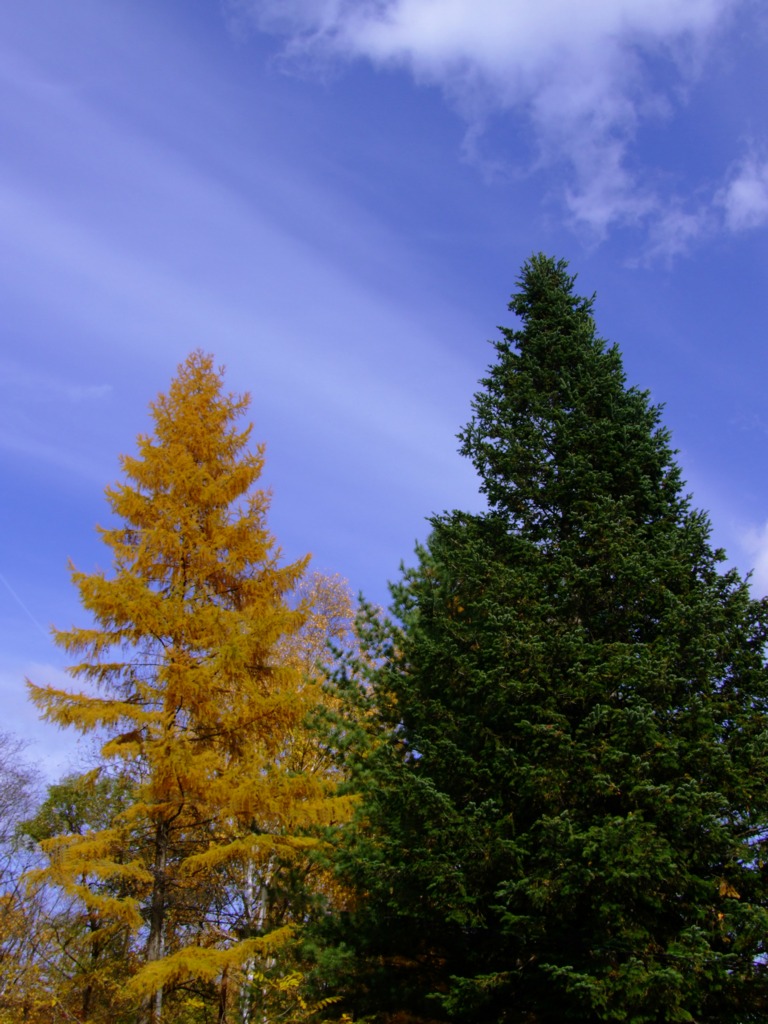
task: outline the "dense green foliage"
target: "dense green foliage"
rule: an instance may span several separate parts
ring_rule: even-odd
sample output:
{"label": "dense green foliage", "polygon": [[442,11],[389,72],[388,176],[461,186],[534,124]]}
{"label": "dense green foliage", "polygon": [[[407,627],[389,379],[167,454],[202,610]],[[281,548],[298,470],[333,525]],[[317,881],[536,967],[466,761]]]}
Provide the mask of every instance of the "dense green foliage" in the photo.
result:
{"label": "dense green foliage", "polygon": [[365,736],[347,730],[348,757],[362,801],[357,830],[340,852],[340,871],[359,896],[337,925],[336,946],[325,958],[349,993],[349,1006],[376,1019],[490,1022],[619,1021],[623,1022],[767,1020],[765,843],[768,838],[768,679],[764,658],[768,614],[735,572],[722,572],[723,554],[710,546],[708,517],[690,507],[660,414],[644,392],[627,386],[619,352],[597,336],[591,300],[576,296],[566,264],[537,255],[527,263],[510,306],[521,328],[502,330],[495,362],[474,401],[474,417],[460,435],[461,451],[475,463],[489,507],[486,513],[438,515],[417,563],[393,589],[393,623],[367,616],[368,661],[347,672],[347,698],[365,706]]}

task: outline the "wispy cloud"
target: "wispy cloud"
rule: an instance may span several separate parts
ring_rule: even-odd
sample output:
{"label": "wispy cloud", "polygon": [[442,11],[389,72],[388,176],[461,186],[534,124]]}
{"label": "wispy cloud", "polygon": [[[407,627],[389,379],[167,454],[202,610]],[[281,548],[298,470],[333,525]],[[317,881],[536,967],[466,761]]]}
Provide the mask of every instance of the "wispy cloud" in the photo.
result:
{"label": "wispy cloud", "polygon": [[674,201],[666,210],[661,211],[650,228],[648,243],[644,255],[643,263],[651,263],[660,258],[670,263],[674,258],[687,254],[694,245],[711,236],[722,229],[721,219],[718,215],[711,200],[707,200],[690,209]]}
{"label": "wispy cloud", "polygon": [[748,156],[736,166],[726,185],[720,193],[719,200],[724,210],[726,224],[733,232],[768,225],[768,159],[760,160],[752,156]]}
{"label": "wispy cloud", "polygon": [[36,628],[46,639],[50,639],[50,631],[45,629],[29,608],[15,589],[11,585],[4,575],[0,574],[0,582],[11,596],[20,609],[24,612],[25,616],[29,619]]}
{"label": "wispy cloud", "polygon": [[76,402],[104,399],[110,395],[112,391],[112,385],[82,385],[66,384],[62,386],[62,392],[69,401]]}
{"label": "wispy cloud", "polygon": [[753,592],[756,596],[768,595],[768,521],[758,528],[752,527],[745,531],[742,540],[742,546],[752,559],[753,573],[751,581]]}
{"label": "wispy cloud", "polygon": [[60,472],[73,475],[92,482],[103,482],[105,474],[102,468],[93,460],[83,455],[64,439],[59,443],[33,438],[20,427],[6,428],[0,426],[0,452],[55,467]]}
{"label": "wispy cloud", "polygon": [[113,390],[112,384],[91,384],[58,378],[37,369],[33,370],[16,361],[0,359],[0,389],[12,390],[16,394],[23,392],[26,398],[35,395],[40,400],[47,402],[57,399],[61,399],[74,403],[89,401],[99,401],[109,397]]}
{"label": "wispy cloud", "polygon": [[[377,65],[406,68],[418,82],[439,86],[469,125],[470,137],[491,113],[512,110],[526,117],[535,135],[538,165],[564,164],[570,169],[563,199],[572,219],[602,237],[612,224],[635,223],[651,214],[659,202],[628,167],[627,155],[638,126],[645,118],[665,116],[674,108],[676,90],[694,75],[713,34],[738,0],[585,0],[575,9],[571,0],[472,0],[230,0],[230,8],[253,17],[260,29],[289,36],[285,54],[300,60],[368,59]],[[665,64],[670,84],[665,92],[651,85],[648,61]],[[733,217],[742,216],[737,190]]]}
{"label": "wispy cloud", "polygon": [[658,210],[649,231],[649,240],[645,255],[646,260],[652,261],[657,258],[671,259],[688,252],[694,245],[714,236],[725,233],[736,233],[768,225],[768,159],[762,161],[750,153],[733,165],[724,175],[723,184],[705,191],[686,205],[678,200],[673,200],[663,209]]}
{"label": "wispy cloud", "polygon": [[0,666],[0,687],[4,700],[4,727],[28,745],[25,754],[27,759],[34,763],[48,780],[54,780],[66,772],[75,770],[83,752],[88,748],[90,742],[81,740],[77,734],[51,724],[41,725],[38,711],[28,698],[25,682],[26,677],[40,685],[51,685],[74,690],[71,678],[60,667],[49,663],[29,661]]}
{"label": "wispy cloud", "polygon": [[[94,414],[90,408],[93,403],[101,404],[112,395],[113,389],[111,384],[90,384],[57,377],[35,367],[27,367],[18,361],[0,359],[0,452],[55,467],[60,471],[91,480],[102,480],[103,470],[78,435],[78,418],[81,413],[89,417]],[[55,420],[55,430],[49,427]]]}

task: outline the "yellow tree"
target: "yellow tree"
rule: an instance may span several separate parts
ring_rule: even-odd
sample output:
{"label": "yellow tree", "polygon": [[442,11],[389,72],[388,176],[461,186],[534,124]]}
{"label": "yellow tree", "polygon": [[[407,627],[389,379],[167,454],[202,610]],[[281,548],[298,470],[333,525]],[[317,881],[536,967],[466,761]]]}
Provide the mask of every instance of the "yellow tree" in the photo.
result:
{"label": "yellow tree", "polygon": [[[296,595],[304,580],[308,558],[284,566],[266,523],[269,494],[255,487],[263,466],[263,448],[249,449],[250,426],[240,425],[249,397],[226,394],[211,357],[198,351],[186,358],[168,392],[151,404],[154,432],[139,437],[137,455],[121,457],[124,481],[105,491],[118,524],[99,531],[112,553],[113,572],[71,573],[92,625],[54,632],[56,642],[76,659],[68,673],[83,686],[78,692],[29,684],[32,699],[49,721],[103,735],[102,758],[135,780],[131,801],[106,828],[49,841],[50,878],[84,901],[91,911],[130,927],[141,942],[143,963],[127,989],[142,1003],[141,1020],[157,1024],[163,1014],[163,995],[197,981],[220,993],[219,1020],[225,1020],[244,967],[278,949],[290,926],[267,929],[265,920],[231,916],[233,927],[223,927],[222,907],[236,897],[226,892],[227,881],[253,863],[302,857],[313,843],[312,828],[347,814],[328,773],[297,768],[292,750],[318,686],[295,653],[313,610]],[[82,884],[86,875],[99,884]]]}

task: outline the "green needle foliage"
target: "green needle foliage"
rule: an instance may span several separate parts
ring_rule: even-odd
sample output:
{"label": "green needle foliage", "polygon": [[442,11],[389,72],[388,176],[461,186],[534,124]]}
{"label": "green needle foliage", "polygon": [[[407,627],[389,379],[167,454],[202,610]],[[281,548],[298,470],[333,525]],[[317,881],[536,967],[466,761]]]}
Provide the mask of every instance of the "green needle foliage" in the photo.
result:
{"label": "green needle foliage", "polygon": [[347,695],[369,705],[357,717],[368,738],[353,745],[351,764],[362,798],[357,831],[340,855],[341,871],[360,894],[345,917],[330,961],[350,982],[350,1006],[378,1021],[556,1022],[768,1021],[765,845],[768,838],[768,676],[764,659],[768,609],[710,545],[708,517],[690,506],[660,413],[645,392],[627,386],[619,351],[597,336],[590,300],[575,294],[566,263],[539,255],[525,265],[510,307],[521,323],[495,343],[497,358],[475,399],[473,419],[460,435],[461,452],[475,463],[489,508],[483,515],[455,512],[433,517],[431,538],[393,591],[393,624],[367,620],[368,660],[347,673]]}

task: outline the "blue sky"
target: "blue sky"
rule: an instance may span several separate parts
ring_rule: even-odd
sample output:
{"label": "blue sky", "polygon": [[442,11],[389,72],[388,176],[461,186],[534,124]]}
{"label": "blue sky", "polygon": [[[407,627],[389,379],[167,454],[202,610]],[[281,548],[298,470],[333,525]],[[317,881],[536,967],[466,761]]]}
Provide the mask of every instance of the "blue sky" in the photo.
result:
{"label": "blue sky", "polygon": [[311,550],[317,567],[347,575],[353,588],[380,602],[436,510],[480,507],[472,472],[454,450],[478,380],[493,355],[490,347],[523,259],[538,250],[569,259],[585,294],[596,291],[600,332],[622,348],[629,379],[662,402],[694,501],[712,514],[714,540],[743,571],[754,569],[754,591],[768,593],[768,411],[764,397],[768,375],[768,8],[755,0],[492,0],[34,0],[0,8],[0,299],[5,319],[0,364],[0,515],[0,679],[6,712],[3,727],[31,740],[30,754],[54,775],[72,755],[72,739],[38,723],[22,681],[60,682],[65,662],[47,630],[85,622],[66,571],[68,558],[84,571],[110,564],[93,528],[107,519],[103,487],[118,478],[118,457],[148,425],[147,406],[189,351],[200,346],[226,365],[229,387],[251,392],[255,438],[267,443],[266,484],[274,489],[271,526],[288,558]]}

